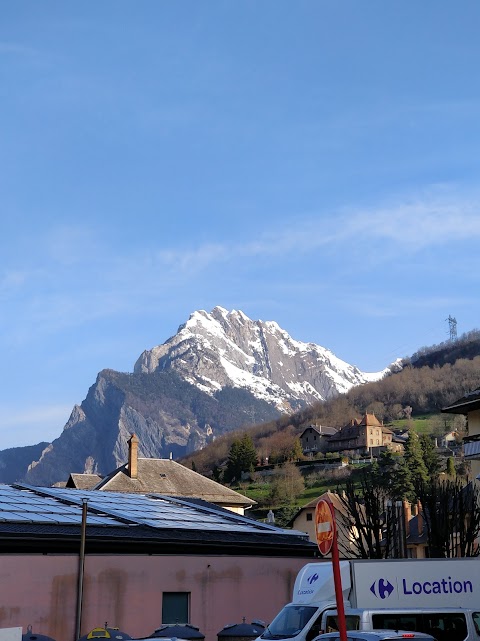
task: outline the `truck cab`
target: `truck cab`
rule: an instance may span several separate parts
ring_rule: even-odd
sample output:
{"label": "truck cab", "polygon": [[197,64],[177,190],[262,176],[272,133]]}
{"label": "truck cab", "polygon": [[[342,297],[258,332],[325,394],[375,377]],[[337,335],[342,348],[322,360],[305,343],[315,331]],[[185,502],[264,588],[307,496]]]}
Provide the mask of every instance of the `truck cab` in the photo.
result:
{"label": "truck cab", "polygon": [[[259,639],[263,641],[277,641],[281,639],[290,639],[294,641],[311,641],[324,630],[323,625],[325,611],[336,608],[335,589],[330,561],[329,562],[307,564],[299,573],[296,579],[293,592],[294,599],[292,603],[287,604],[267,627]],[[350,571],[350,565],[348,561],[341,561],[342,586],[344,596],[348,594],[351,588]],[[346,607],[350,605],[349,600],[343,600]]]}

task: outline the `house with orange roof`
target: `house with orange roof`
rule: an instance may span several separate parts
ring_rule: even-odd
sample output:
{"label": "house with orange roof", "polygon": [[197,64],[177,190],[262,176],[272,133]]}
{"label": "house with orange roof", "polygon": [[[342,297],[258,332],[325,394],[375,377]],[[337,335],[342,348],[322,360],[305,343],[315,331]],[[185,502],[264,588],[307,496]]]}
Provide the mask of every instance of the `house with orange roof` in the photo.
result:
{"label": "house with orange roof", "polygon": [[368,452],[374,455],[378,454],[383,450],[392,446],[393,432],[382,424],[384,423],[379,421],[375,414],[366,412],[360,421],[353,419],[328,440],[328,451],[333,452],[339,452],[349,450],[363,454]]}

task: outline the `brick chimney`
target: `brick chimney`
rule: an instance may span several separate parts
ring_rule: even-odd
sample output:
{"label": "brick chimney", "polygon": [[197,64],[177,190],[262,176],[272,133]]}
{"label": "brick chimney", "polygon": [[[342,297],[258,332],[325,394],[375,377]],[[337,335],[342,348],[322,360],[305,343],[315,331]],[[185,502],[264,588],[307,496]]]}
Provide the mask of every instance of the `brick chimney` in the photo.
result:
{"label": "brick chimney", "polygon": [[128,472],[129,476],[133,479],[137,479],[138,475],[138,444],[139,440],[137,436],[133,433],[128,441],[129,448],[128,467]]}
{"label": "brick chimney", "polygon": [[412,517],[412,512],[411,505],[409,501],[404,500],[403,503],[403,508],[405,524],[405,530],[406,536],[408,536],[410,532],[410,521]]}

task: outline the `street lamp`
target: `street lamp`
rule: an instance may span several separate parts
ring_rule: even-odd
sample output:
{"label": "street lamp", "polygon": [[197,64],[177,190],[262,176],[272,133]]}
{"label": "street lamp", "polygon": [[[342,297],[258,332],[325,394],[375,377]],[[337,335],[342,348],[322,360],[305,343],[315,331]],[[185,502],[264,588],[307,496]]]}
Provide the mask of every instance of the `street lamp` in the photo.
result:
{"label": "street lamp", "polygon": [[82,500],[82,510],[81,533],[79,560],[78,585],[77,592],[77,603],[76,622],[75,637],[74,641],[77,641],[81,635],[81,621],[82,615],[83,595],[84,573],[85,548],[86,532],[87,511],[88,507],[88,499],[84,497]]}

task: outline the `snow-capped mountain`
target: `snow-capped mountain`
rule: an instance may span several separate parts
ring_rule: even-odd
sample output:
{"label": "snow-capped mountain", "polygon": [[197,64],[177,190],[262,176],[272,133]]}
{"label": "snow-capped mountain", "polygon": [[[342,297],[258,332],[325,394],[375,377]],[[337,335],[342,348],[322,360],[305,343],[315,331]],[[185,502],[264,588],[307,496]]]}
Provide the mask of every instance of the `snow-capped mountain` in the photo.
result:
{"label": "snow-capped mountain", "polygon": [[373,373],[366,373],[338,358],[329,350],[314,343],[306,343],[295,340],[274,321],[252,320],[241,311],[228,311],[221,307],[216,307],[209,313],[203,310],[194,312],[185,324],[179,327],[177,334],[161,345],[142,353],[135,365],[134,373],[147,373],[174,370],[187,381],[211,395],[226,387],[246,389],[256,397],[273,405],[280,411],[287,411],[346,392],[353,386],[382,378],[389,369]]}
{"label": "snow-capped mountain", "polygon": [[[246,426],[267,422],[302,406],[344,392],[356,385],[381,378],[386,371],[367,374],[339,359],[330,351],[318,345],[294,340],[274,322],[253,321],[240,311],[230,311],[217,307],[210,312],[195,311],[175,335],[161,345],[143,353],[136,363],[134,374],[122,373],[107,369],[100,372],[81,404],[75,406],[60,436],[48,445],[43,444],[27,452],[15,452],[15,465],[7,451],[1,461],[0,482],[23,479],[35,485],[47,485],[66,480],[71,472],[108,473],[127,460],[127,440],[133,431],[139,438],[139,454],[149,458],[180,457],[198,450],[222,434]],[[29,455],[35,458],[26,465]]]}

